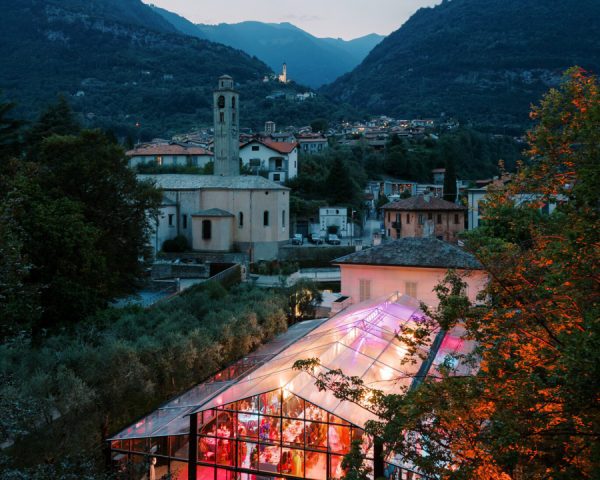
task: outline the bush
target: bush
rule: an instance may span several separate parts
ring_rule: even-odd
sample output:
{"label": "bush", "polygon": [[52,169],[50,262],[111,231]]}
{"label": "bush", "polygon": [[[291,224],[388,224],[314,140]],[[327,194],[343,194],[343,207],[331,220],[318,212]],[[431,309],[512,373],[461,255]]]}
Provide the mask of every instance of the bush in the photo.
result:
{"label": "bush", "polygon": [[99,466],[103,460],[87,452],[99,453],[103,440],[173,396],[204,380],[232,362],[246,355],[287,328],[288,298],[284,291],[268,290],[241,285],[227,290],[215,281],[191,289],[184,294],[145,310],[139,308],[107,309],[82,322],[71,330],[43,339],[36,345],[23,337],[0,345],[0,409],[3,413],[0,423],[0,443],[10,440],[16,441],[12,447],[0,453],[0,470],[33,467],[42,462],[57,463],[68,455],[86,455]]}
{"label": "bush", "polygon": [[179,253],[187,251],[190,249],[188,241],[186,237],[182,235],[178,235],[174,239],[164,240],[162,247],[162,251],[166,253]]}

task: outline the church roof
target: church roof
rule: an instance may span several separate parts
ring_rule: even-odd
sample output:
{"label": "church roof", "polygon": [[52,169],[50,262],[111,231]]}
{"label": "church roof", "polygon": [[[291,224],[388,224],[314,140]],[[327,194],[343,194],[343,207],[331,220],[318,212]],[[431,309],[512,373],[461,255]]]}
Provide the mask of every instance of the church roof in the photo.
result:
{"label": "church roof", "polygon": [[126,157],[140,156],[163,155],[182,155],[205,156],[213,156],[213,153],[203,148],[195,146],[185,146],[178,144],[151,144],[140,146],[126,152]]}
{"label": "church roof", "polygon": [[231,213],[221,209],[216,208],[212,208],[212,209],[203,210],[192,214],[192,216],[209,217],[231,217],[235,216]]}
{"label": "church roof", "polygon": [[136,177],[141,181],[152,181],[160,188],[164,190],[188,190],[211,189],[240,190],[291,190],[278,183],[271,181],[260,176],[227,176],[184,174],[140,174]]}
{"label": "church roof", "polygon": [[395,241],[359,251],[331,261],[335,264],[344,264],[417,267],[428,268],[436,268],[471,269],[480,270],[484,268],[473,255],[452,244],[433,238],[406,237]]}

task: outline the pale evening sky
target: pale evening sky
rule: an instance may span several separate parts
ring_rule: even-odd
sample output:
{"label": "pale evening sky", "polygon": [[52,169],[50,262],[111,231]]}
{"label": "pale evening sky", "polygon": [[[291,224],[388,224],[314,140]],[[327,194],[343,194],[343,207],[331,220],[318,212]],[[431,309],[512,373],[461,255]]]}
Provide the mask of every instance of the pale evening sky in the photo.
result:
{"label": "pale evening sky", "polygon": [[146,3],[150,3],[176,13],[195,23],[236,23],[249,20],[273,23],[289,22],[319,37],[338,37],[350,39],[372,33],[387,35],[398,28],[419,8],[437,5],[441,0],[211,0],[142,0]]}

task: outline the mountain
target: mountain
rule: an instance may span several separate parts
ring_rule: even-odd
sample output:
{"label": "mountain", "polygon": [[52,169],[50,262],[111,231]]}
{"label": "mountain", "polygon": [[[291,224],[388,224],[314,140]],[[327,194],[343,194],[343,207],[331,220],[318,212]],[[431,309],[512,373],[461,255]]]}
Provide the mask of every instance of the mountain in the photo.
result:
{"label": "mountain", "polygon": [[250,21],[235,24],[197,25],[197,32],[193,31],[191,22],[171,12],[154,6],[155,11],[182,33],[203,38],[239,49],[262,60],[276,72],[280,72],[283,62],[287,64],[288,76],[295,81],[315,88],[331,82],[343,74],[351,70],[361,62],[372,48],[385,37],[373,34],[349,41],[330,38],[318,38],[289,23],[266,23]]}
{"label": "mountain", "polygon": [[438,116],[441,112],[496,129],[500,126],[520,128],[527,124],[530,104],[537,101],[542,93],[558,83],[564,70],[575,64],[600,74],[600,2],[596,0],[444,0],[439,6],[419,10],[400,28],[376,46],[358,67],[322,90],[337,101],[346,101],[371,112],[401,117]]}
{"label": "mountain", "polygon": [[190,36],[194,36],[198,38],[205,39],[207,38],[200,30],[197,25],[196,25],[185,18],[177,14],[162,8],[153,5],[149,5],[154,11],[156,13],[161,16],[163,20],[170,24],[170,26],[179,32]]}
{"label": "mountain", "polygon": [[322,98],[304,102],[299,106],[285,100],[269,101],[264,99],[277,89],[293,95],[298,87],[262,82],[264,76],[271,74],[271,69],[259,60],[233,48],[178,33],[171,23],[138,0],[0,0],[2,14],[0,18],[0,89],[4,98],[18,102],[17,114],[27,119],[35,118],[40,110],[55,100],[58,93],[63,93],[86,126],[110,128],[120,135],[145,138],[160,136],[198,126],[212,124],[212,92],[220,75],[226,73],[233,76],[242,98],[241,112],[242,126],[258,127],[269,119],[285,124],[306,124],[316,118],[327,117],[336,111],[336,106]]}

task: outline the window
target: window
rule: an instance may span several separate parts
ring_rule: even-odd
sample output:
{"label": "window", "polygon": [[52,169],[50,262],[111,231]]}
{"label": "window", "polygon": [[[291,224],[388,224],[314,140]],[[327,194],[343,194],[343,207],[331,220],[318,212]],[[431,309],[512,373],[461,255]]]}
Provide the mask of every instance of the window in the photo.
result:
{"label": "window", "polygon": [[222,94],[218,99],[218,108],[225,108],[225,98]]}
{"label": "window", "polygon": [[232,96],[231,103],[232,108],[235,108],[236,106],[236,99],[237,98],[233,97]]}
{"label": "window", "polygon": [[360,302],[371,299],[371,281],[366,279],[360,279],[359,282],[359,300]]}
{"label": "window", "polygon": [[424,225],[425,221],[424,216],[423,214],[419,214],[418,217],[418,221],[419,225]]}
{"label": "window", "polygon": [[239,212],[238,218],[239,228],[243,228],[244,224],[244,216],[243,212]]}
{"label": "window", "polygon": [[388,222],[390,222],[390,215],[391,215],[389,211],[388,210],[387,217]]}
{"label": "window", "polygon": [[428,213],[428,220],[432,220],[433,218],[433,213]]}
{"label": "window", "polygon": [[401,222],[401,215],[402,214],[398,213],[396,215],[396,222],[399,223]]}
{"label": "window", "polygon": [[257,158],[253,158],[255,159],[250,159],[249,163],[250,167],[260,167],[261,165],[261,160]]}
{"label": "window", "polygon": [[438,214],[437,217],[437,224],[442,224],[442,214]]}
{"label": "window", "polygon": [[234,111],[232,114],[232,123],[235,123],[236,121],[236,115]]}
{"label": "window", "polygon": [[273,181],[278,182],[280,181],[281,175],[279,174],[273,174]]}
{"label": "window", "polygon": [[252,147],[252,151],[259,151],[259,148],[261,148],[257,145],[253,145]]}
{"label": "window", "polygon": [[171,228],[172,227],[174,226],[173,220],[174,222],[174,214],[169,214],[168,217],[168,224]]}
{"label": "window", "polygon": [[162,166],[163,164],[163,157],[161,156],[157,156],[156,159],[156,163],[158,166]]}
{"label": "window", "polygon": [[264,211],[263,216],[263,225],[265,226],[269,226],[269,211]]}
{"label": "window", "polygon": [[405,294],[414,298],[417,298],[417,283],[415,282],[405,282]]}
{"label": "window", "polygon": [[203,220],[202,223],[202,239],[205,240],[210,240],[212,236],[212,224],[210,220]]}
{"label": "window", "polygon": [[285,229],[286,225],[286,212],[284,209],[282,212],[282,228]]}
{"label": "window", "polygon": [[409,224],[410,224],[410,214],[407,214],[406,217],[406,223]]}
{"label": "window", "polygon": [[183,229],[187,229],[187,216],[188,215],[184,214],[182,216],[182,227]]}
{"label": "window", "polygon": [[225,112],[220,112],[220,123],[224,123],[225,122],[224,113]]}
{"label": "window", "polygon": [[460,215],[456,214],[454,216],[454,224],[459,224],[459,216]]}

